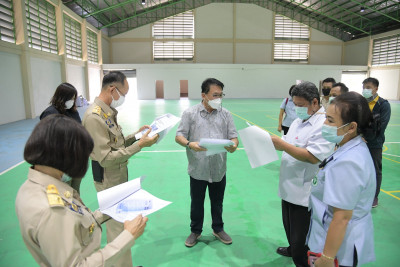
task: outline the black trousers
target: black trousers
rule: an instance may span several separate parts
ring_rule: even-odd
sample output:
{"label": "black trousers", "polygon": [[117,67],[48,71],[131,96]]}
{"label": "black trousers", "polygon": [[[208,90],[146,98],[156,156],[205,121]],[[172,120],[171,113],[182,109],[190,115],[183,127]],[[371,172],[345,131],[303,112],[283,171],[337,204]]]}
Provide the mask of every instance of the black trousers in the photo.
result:
{"label": "black trousers", "polygon": [[197,180],[191,177],[190,178],[191,211],[190,215],[191,219],[191,232],[198,234],[201,234],[203,226],[204,216],[204,207],[205,193],[208,186],[209,196],[211,205],[212,227],[215,233],[222,231],[224,223],[222,218],[224,194],[226,185],[226,176],[224,175],[223,179],[219,182],[210,183],[206,181]]}
{"label": "black trousers", "polygon": [[283,223],[289,245],[288,249],[291,253],[294,264],[298,267],[308,267],[307,258],[307,252],[309,249],[306,243],[306,238],[308,233],[310,221],[311,212],[309,212],[307,207],[296,205],[282,200],[282,215]]}
{"label": "black trousers", "polygon": [[289,129],[289,127],[285,126],[281,125],[283,126],[281,126],[284,133],[284,135],[286,135]]}
{"label": "black trousers", "polygon": [[369,148],[369,150],[371,154],[375,168],[376,174],[376,189],[375,198],[379,198],[378,197],[380,191],[382,180],[382,148]]}

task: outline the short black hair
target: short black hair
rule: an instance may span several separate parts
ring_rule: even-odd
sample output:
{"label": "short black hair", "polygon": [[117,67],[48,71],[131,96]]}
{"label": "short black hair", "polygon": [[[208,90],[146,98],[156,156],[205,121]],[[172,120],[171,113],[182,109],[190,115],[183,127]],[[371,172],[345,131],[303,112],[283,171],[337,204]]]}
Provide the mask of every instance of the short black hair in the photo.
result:
{"label": "short black hair", "polygon": [[126,78],[125,74],[119,71],[110,71],[110,72],[106,74],[103,78],[102,83],[102,89],[105,89],[106,86],[113,83],[119,83],[123,85]]}
{"label": "short black hair", "polygon": [[82,178],[87,172],[89,156],[93,149],[94,145],[93,141],[90,135],[83,126],[74,120],[62,114],[54,114],[46,117],[38,123],[32,132],[25,146],[24,153],[24,159],[29,163],[33,165],[42,165],[58,169],[73,178]]}
{"label": "short black hair", "polygon": [[295,86],[292,90],[292,95],[290,96],[295,97],[293,96],[301,97],[305,99],[311,104],[314,98],[315,98],[318,100],[318,104],[320,104],[320,99],[318,90],[314,83],[313,83],[306,81]]}
{"label": "short black hair", "polygon": [[202,92],[202,93],[206,94],[210,91],[210,87],[211,85],[215,85],[219,86],[223,91],[224,85],[224,84],[218,80],[214,78],[209,78],[205,80],[204,80],[201,86]]}
{"label": "short black hair", "polygon": [[291,96],[293,88],[297,85],[292,85],[289,90],[289,95]]}
{"label": "short black hair", "polygon": [[338,83],[333,84],[332,88],[335,87],[340,87],[340,90],[342,94],[348,92],[349,92],[349,90],[347,86],[343,83],[340,82]]}
{"label": "short black hair", "polygon": [[363,135],[366,139],[374,135],[373,122],[373,116],[368,104],[367,100],[361,95],[355,92],[347,92],[336,97],[332,100],[331,105],[335,105],[338,110],[339,108],[341,118],[344,124],[355,122],[357,123],[357,133]]}
{"label": "short black hair", "polygon": [[334,78],[327,78],[323,80],[322,83],[330,83],[335,84],[336,82]]}
{"label": "short black hair", "polygon": [[[57,88],[51,100],[50,104],[54,106],[61,114],[65,114],[66,110],[65,103],[66,101],[74,99],[76,100],[77,96],[77,91],[75,87],[72,84],[68,83],[61,83]],[[75,112],[76,110],[75,100],[72,108]]]}
{"label": "short black hair", "polygon": [[379,83],[378,79],[370,77],[368,78],[367,78],[363,81],[363,85],[367,83],[372,83],[375,87],[379,87]]}

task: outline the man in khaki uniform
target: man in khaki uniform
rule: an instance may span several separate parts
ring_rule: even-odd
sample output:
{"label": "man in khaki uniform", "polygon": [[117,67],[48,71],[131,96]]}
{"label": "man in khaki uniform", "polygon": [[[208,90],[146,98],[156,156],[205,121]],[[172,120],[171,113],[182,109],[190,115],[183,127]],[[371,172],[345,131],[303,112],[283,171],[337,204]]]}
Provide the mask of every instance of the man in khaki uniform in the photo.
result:
{"label": "man in khaki uniform", "polygon": [[[127,166],[129,158],[140,151],[144,147],[148,147],[154,144],[158,138],[158,134],[151,138],[147,136],[150,131],[150,129],[138,142],[134,136],[136,133],[130,135],[125,138],[120,127],[117,122],[117,116],[118,112],[115,108],[123,104],[125,97],[129,90],[129,85],[124,74],[117,71],[113,71],[104,76],[102,84],[102,89],[100,94],[88,108],[84,115],[82,123],[93,139],[94,143],[94,149],[90,156],[92,160],[92,169],[95,186],[97,191],[101,191],[114,186],[128,181],[128,171]],[[123,224],[112,219],[106,222],[107,230],[107,241],[112,242],[123,230]],[[115,266],[132,266],[132,257],[129,249]],[[138,132],[150,127],[144,125]]]}

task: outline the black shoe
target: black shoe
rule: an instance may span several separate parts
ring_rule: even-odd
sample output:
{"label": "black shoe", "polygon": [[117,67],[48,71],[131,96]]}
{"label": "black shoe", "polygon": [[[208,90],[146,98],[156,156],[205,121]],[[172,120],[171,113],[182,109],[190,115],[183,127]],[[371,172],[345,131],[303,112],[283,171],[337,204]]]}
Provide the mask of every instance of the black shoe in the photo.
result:
{"label": "black shoe", "polygon": [[290,257],[291,257],[291,251],[288,250],[288,247],[277,247],[279,248],[275,251],[279,254],[283,256]]}
{"label": "black shoe", "polygon": [[372,203],[372,208],[376,208],[378,205],[378,198],[374,198],[373,205]]}

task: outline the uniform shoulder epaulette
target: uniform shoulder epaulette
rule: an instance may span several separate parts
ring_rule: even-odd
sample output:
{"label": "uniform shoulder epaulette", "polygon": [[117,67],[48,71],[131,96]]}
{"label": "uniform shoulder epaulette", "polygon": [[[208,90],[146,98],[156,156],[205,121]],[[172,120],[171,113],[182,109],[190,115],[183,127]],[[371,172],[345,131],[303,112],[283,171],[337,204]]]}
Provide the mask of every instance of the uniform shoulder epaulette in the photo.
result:
{"label": "uniform shoulder epaulette", "polygon": [[50,207],[63,207],[65,206],[64,202],[59,193],[58,190],[55,185],[51,184],[50,183],[47,187],[46,191],[48,200]]}
{"label": "uniform shoulder epaulette", "polygon": [[93,114],[96,114],[100,116],[101,112],[101,107],[99,106],[95,106],[92,111]]}

